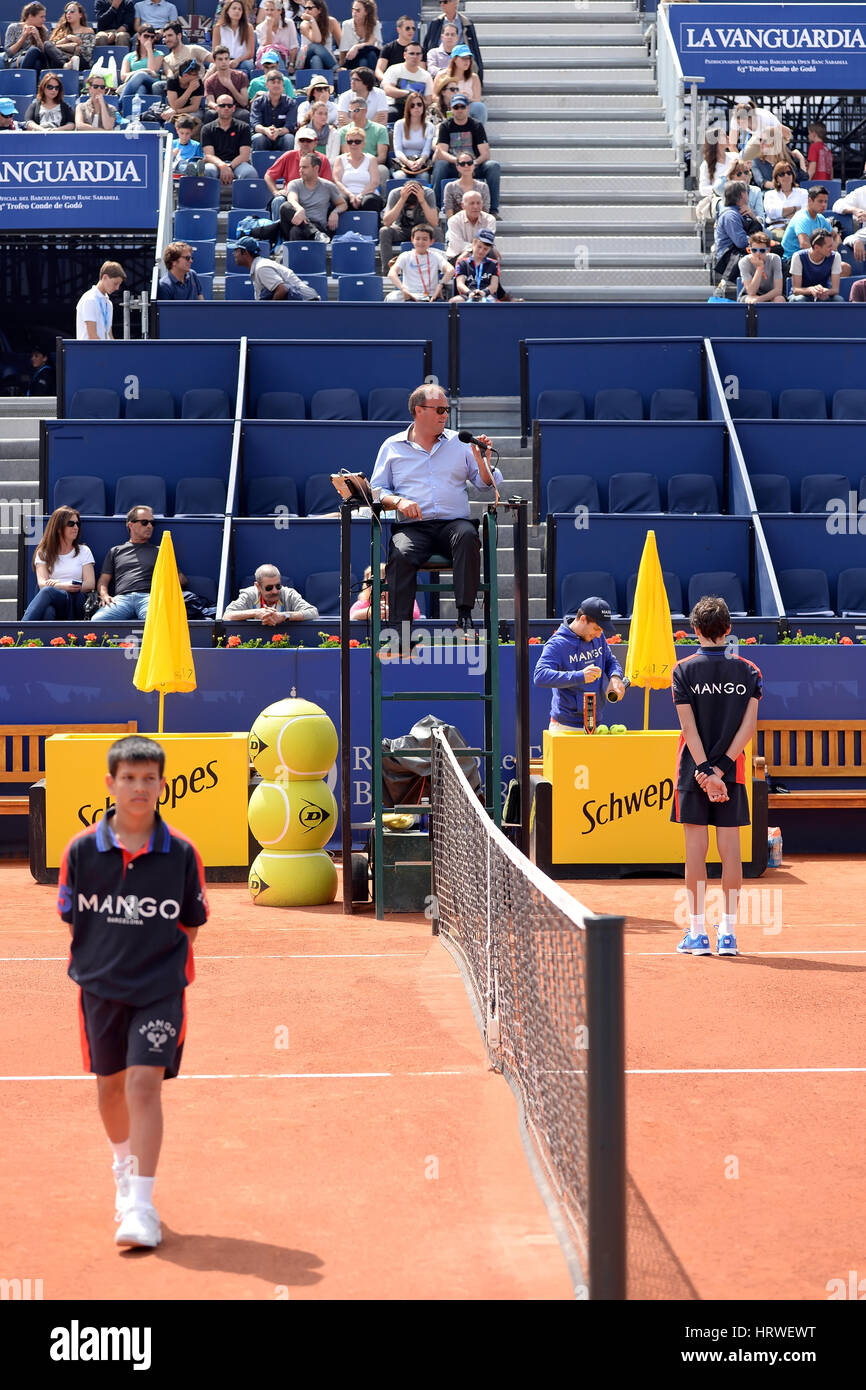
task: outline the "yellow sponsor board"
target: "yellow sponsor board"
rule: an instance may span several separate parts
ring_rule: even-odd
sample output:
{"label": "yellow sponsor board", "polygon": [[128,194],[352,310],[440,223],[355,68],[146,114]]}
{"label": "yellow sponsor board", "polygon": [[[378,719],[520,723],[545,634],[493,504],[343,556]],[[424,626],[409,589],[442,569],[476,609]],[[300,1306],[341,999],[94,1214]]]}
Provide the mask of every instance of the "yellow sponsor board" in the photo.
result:
{"label": "yellow sponsor board", "polygon": [[[206,866],[232,866],[249,864],[247,815],[249,762],[246,733],[143,735],[157,740],[166,751],[166,786],[158,809],[170,827],[192,838]],[[58,867],[67,841],[100,818],[113,803],[106,786],[107,751],[118,736],[65,733],[50,737],[45,744],[46,793],[46,862],[49,867]]]}
{"label": "yellow sponsor board", "polygon": [[[684,838],[681,826],[669,820],[675,792],[675,765],[679,734],[675,731],[632,731],[613,735],[543,731],[543,774],[552,783],[552,856],[554,864],[684,864]],[[741,828],[741,846],[744,860],[751,859],[751,828]],[[752,803],[751,744],[745,754],[749,807]],[[714,834],[711,830],[708,860],[719,862]]]}

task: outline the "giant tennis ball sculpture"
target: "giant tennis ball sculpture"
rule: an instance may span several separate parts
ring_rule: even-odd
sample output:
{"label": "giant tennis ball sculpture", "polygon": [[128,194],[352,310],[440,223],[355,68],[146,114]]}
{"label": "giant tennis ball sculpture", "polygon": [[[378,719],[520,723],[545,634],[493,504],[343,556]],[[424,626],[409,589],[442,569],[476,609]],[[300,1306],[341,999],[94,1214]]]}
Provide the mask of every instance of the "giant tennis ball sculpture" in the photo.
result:
{"label": "giant tennis ball sculpture", "polygon": [[335,899],[337,890],[337,873],[330,856],[323,850],[300,853],[282,853],[263,850],[254,860],[249,877],[249,890],[255,905],[282,907],[303,907],[330,903]]}
{"label": "giant tennis ball sculpture", "polygon": [[334,832],[337,821],[337,805],[333,794],[325,782],[320,781],[261,782],[254,790],[250,799],[248,814],[250,828],[255,839],[266,849],[285,852],[319,850],[328,842]]}
{"label": "giant tennis ball sculpture", "polygon": [[256,771],[267,781],[308,781],[326,776],[337,756],[338,738],[333,722],[319,706],[301,698],[291,698],[275,702],[260,713],[253,725],[248,742],[250,758]]}

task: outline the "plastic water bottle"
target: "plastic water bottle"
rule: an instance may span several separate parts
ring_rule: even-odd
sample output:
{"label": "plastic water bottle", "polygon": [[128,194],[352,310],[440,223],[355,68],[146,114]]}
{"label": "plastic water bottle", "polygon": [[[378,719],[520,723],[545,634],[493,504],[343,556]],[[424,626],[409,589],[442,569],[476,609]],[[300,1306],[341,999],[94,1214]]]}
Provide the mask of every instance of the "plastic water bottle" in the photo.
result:
{"label": "plastic water bottle", "polygon": [[781,867],[783,860],[783,845],[781,831],[779,827],[773,827],[768,829],[768,867]]}
{"label": "plastic water bottle", "polygon": [[143,108],[143,101],[140,95],[136,94],[132,99],[130,127],[137,130],[141,128],[142,124],[141,119],[141,112]]}

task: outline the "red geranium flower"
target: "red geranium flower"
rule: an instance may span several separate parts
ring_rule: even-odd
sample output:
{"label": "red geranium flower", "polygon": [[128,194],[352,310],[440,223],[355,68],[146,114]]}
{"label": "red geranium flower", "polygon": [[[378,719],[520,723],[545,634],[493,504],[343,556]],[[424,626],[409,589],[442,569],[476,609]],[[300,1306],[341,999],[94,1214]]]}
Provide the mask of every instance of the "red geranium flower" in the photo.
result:
{"label": "red geranium flower", "polygon": [[86,644],[93,644],[97,642],[97,635],[94,633],[88,633],[90,634],[85,634],[83,639]]}
{"label": "red geranium flower", "polygon": [[681,640],[687,638],[687,633],[681,629],[674,632],[674,640],[676,641]]}
{"label": "red geranium flower", "polygon": [[240,636],[236,634],[232,634],[228,639],[226,644],[228,648],[232,648],[240,646],[241,642]]}
{"label": "red geranium flower", "polygon": [[328,644],[332,646],[339,645],[340,641],[340,637],[337,635],[330,635],[327,640]]}
{"label": "red geranium flower", "polygon": [[15,646],[15,639],[10,636],[4,636],[0,638],[0,645],[5,646]]}
{"label": "red geranium flower", "polygon": [[844,636],[839,639],[839,645],[853,645],[852,639],[846,636]]}
{"label": "red geranium flower", "polygon": [[349,644],[349,648],[356,648],[360,647],[361,643],[358,639],[350,639]]}
{"label": "red geranium flower", "polygon": [[530,645],[541,644],[542,640],[540,637],[535,636],[528,638],[528,642]]}
{"label": "red geranium flower", "polygon": [[751,636],[744,639],[744,645],[757,644],[757,637]]}
{"label": "red geranium flower", "polygon": [[61,646],[67,646],[66,639],[61,637],[57,637],[50,640],[50,645],[54,647]]}
{"label": "red geranium flower", "polygon": [[614,634],[607,639],[609,645],[617,644],[623,641],[621,634]]}

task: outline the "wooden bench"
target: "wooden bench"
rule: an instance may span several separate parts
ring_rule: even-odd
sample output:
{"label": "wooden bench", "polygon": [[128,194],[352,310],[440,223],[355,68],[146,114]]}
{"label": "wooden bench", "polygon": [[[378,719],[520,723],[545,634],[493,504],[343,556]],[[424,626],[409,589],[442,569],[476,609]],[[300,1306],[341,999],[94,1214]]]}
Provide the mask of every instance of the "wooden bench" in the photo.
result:
{"label": "wooden bench", "polygon": [[[121,735],[138,732],[137,720],[125,723],[32,725],[0,726],[0,744],[2,751],[0,758],[0,784],[33,784],[45,776],[44,757],[45,740],[52,735],[63,733],[93,733]],[[27,816],[29,812],[29,789],[17,794],[0,795],[0,815],[14,815]]]}
{"label": "wooden bench", "polygon": [[863,779],[865,785],[860,788],[831,787],[795,788],[785,793],[769,792],[769,809],[815,809],[830,810],[866,808],[866,720],[778,720],[759,720],[757,728],[757,748],[764,758],[769,776],[774,779]]}

